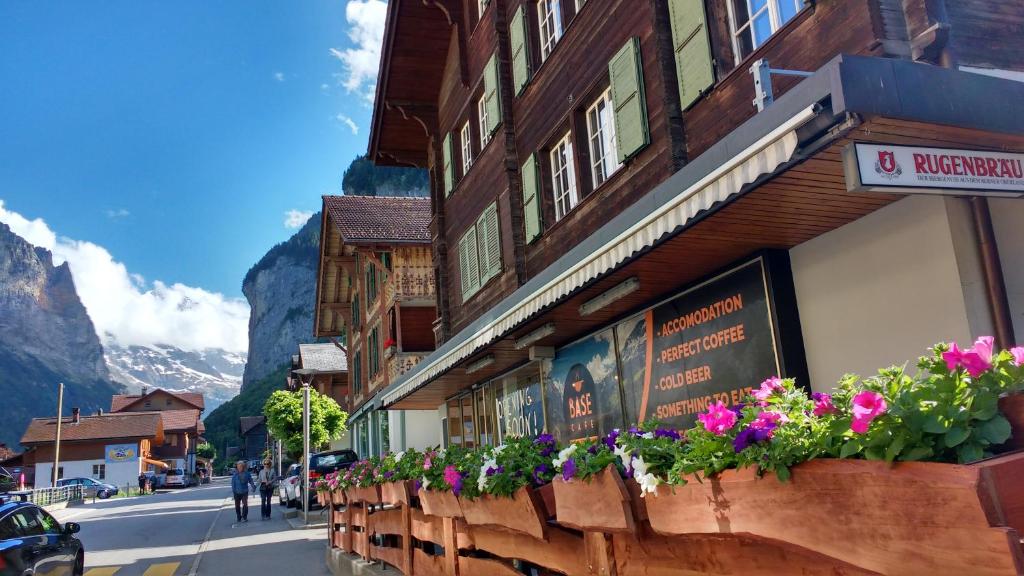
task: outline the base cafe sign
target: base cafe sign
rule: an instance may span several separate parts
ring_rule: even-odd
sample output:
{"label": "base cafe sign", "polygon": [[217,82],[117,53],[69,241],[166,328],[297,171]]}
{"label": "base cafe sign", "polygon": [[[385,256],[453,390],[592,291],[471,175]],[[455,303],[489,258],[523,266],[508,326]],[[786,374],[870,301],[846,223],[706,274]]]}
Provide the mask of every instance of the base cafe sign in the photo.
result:
{"label": "base cafe sign", "polygon": [[1024,194],[1024,154],[986,151],[855,143],[844,149],[844,166],[848,191],[901,193],[962,194],[1018,197]]}

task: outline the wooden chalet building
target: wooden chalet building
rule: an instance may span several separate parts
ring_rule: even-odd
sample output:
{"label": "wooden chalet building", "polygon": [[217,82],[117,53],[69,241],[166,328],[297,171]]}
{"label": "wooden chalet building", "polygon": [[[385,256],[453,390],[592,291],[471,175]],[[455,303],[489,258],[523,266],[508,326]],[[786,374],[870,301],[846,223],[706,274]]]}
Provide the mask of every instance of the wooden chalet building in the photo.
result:
{"label": "wooden chalet building", "polygon": [[[111,405],[111,413],[158,412],[162,419],[164,438],[161,443],[154,443],[151,448],[152,459],[158,462],[177,460],[189,474],[195,472],[196,456],[196,446],[203,441],[201,437],[205,430],[205,426],[201,419],[206,406],[202,394],[189,392],[174,392],[157,388],[152,390],[143,388],[140,394],[113,395]],[[167,468],[155,462],[153,468]]]}
{"label": "wooden chalet building", "polygon": [[[353,384],[361,400],[377,391],[380,409],[441,410],[449,443],[470,446],[547,430],[565,442],[652,417],[683,428],[715,398],[732,404],[769,375],[791,376],[816,390],[830,390],[844,372],[864,373],[915,357],[933,342],[995,334],[1000,345],[1024,342],[1024,146],[1024,2],[942,0],[390,0],[369,150],[376,164],[427,167],[432,184],[429,225],[437,290],[436,349],[410,370],[382,370],[379,359]],[[385,340],[397,322],[376,307],[364,311],[366,265],[389,269],[372,247],[350,247],[332,199],[326,199],[317,334],[336,336],[354,315],[350,339],[361,371],[380,346],[368,346],[367,330]]]}
{"label": "wooden chalet building", "polygon": [[266,425],[266,417],[262,416],[245,416],[239,418],[239,436],[241,440],[241,458],[248,460],[262,459],[265,452],[271,448],[271,440]]}
{"label": "wooden chalet building", "polygon": [[376,412],[380,404],[373,402],[375,395],[398,379],[435,348],[432,325],[436,317],[435,272],[432,263],[428,226],[431,212],[429,198],[358,196],[324,196],[314,333],[317,338],[331,338],[335,343],[318,346],[341,346],[345,351],[349,402],[344,407],[351,412],[348,426],[351,436],[351,446],[361,456],[379,455],[391,449],[421,448],[441,442],[441,435],[435,407],[429,412]]}

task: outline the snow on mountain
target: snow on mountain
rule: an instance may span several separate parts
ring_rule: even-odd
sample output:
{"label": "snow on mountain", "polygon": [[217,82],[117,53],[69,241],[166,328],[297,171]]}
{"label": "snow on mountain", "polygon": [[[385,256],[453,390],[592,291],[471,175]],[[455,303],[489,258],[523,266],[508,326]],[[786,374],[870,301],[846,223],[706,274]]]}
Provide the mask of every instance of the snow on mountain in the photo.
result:
{"label": "snow on mountain", "polygon": [[210,349],[199,352],[186,351],[169,345],[143,346],[122,346],[108,338],[104,345],[106,362],[113,380],[127,386],[130,392],[136,393],[143,387],[156,387],[179,392],[199,392],[204,395],[206,406],[205,414],[209,414],[220,405],[236,396],[239,392],[246,361],[245,353],[233,353],[218,349]]}

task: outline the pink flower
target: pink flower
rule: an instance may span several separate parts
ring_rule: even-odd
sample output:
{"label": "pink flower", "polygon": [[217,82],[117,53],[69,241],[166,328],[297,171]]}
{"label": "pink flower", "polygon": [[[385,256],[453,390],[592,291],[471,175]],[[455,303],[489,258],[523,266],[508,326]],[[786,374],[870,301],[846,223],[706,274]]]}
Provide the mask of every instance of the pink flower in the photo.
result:
{"label": "pink flower", "polygon": [[868,390],[864,390],[854,396],[852,409],[853,417],[851,425],[851,429],[858,434],[863,434],[867,432],[871,422],[878,416],[886,412],[887,405],[883,396],[876,392]]}
{"label": "pink flower", "polygon": [[955,372],[963,362],[963,354],[960,350],[955,342],[950,344],[950,349],[947,351],[942,353],[942,359],[946,362],[947,368],[950,372]]}
{"label": "pink flower", "polygon": [[445,482],[451,486],[454,494],[458,496],[462,488],[463,478],[461,474],[454,465],[448,465],[443,472]]}
{"label": "pink flower", "polygon": [[762,406],[766,405],[769,397],[776,393],[784,390],[781,379],[776,376],[774,376],[762,382],[759,389],[754,391],[753,395],[759,402]]}
{"label": "pink flower", "polygon": [[813,393],[812,397],[815,402],[813,413],[814,415],[819,417],[828,414],[832,414],[838,412],[832,401],[831,395],[826,393]]}
{"label": "pink flower", "polygon": [[735,412],[729,410],[723,402],[718,401],[710,405],[707,412],[698,415],[698,419],[706,430],[718,436],[723,436],[727,430],[731,429],[735,424],[737,420],[737,416]]}
{"label": "pink flower", "polygon": [[1013,365],[1019,367],[1024,365],[1024,347],[1015,347],[1009,350],[1013,357]]}
{"label": "pink flower", "polygon": [[972,378],[976,378],[982,375],[992,367],[992,360],[994,344],[994,338],[990,336],[984,336],[979,338],[971,348],[963,352],[961,363]]}
{"label": "pink flower", "polygon": [[427,455],[424,460],[423,467],[424,470],[428,470],[431,468],[432,464],[431,456]]}

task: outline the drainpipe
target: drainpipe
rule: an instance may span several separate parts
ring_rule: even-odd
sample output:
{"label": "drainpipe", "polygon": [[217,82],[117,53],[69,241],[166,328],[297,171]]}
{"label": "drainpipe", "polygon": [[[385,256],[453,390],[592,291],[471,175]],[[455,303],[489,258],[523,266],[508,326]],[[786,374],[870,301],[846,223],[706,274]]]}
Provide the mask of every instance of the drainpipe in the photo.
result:
{"label": "drainpipe", "polygon": [[1012,320],[998,248],[992,224],[990,210],[987,198],[976,196],[969,199],[969,203],[977,237],[983,275],[995,334],[996,346],[1006,348],[1014,345],[1014,338]]}

